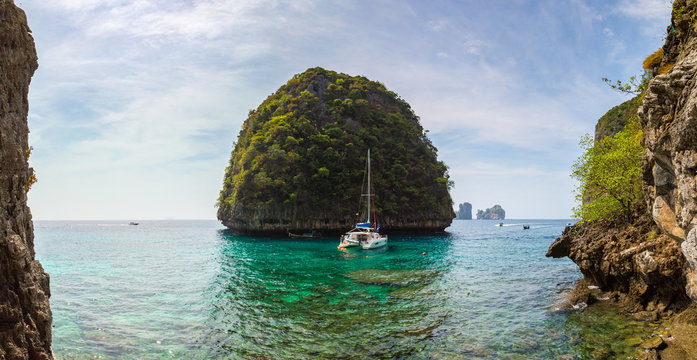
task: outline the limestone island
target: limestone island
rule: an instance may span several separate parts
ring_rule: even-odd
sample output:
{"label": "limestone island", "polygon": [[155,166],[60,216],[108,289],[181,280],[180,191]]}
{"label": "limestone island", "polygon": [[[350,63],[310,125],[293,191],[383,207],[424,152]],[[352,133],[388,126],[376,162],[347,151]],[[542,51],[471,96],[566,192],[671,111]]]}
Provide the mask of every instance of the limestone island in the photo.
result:
{"label": "limestone island", "polygon": [[482,219],[501,220],[505,220],[505,210],[499,205],[494,205],[494,206],[485,210],[478,209],[477,212],[476,217],[478,220]]}
{"label": "limestone island", "polygon": [[447,166],[437,159],[437,150],[430,141],[410,105],[380,83],[361,76],[352,76],[316,67],[296,75],[250,112],[241,129],[224,176],[224,182],[217,204],[217,218],[230,230],[246,234],[284,235],[289,232],[300,233],[312,230],[324,235],[337,234],[353,227],[357,221],[356,215],[365,174],[366,153],[370,148],[376,217],[383,233],[425,233],[442,232],[455,217],[449,192],[451,185]]}
{"label": "limestone island", "polygon": [[472,215],[472,205],[468,202],[463,203],[459,204],[459,209],[456,213],[456,219],[461,220],[470,220],[473,218]]}

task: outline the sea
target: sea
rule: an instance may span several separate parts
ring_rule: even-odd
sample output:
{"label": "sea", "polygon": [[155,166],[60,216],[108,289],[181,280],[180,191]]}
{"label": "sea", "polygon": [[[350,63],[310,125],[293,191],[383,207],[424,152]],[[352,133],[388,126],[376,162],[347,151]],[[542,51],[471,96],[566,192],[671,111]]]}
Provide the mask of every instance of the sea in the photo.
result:
{"label": "sea", "polygon": [[35,221],[35,252],[50,277],[53,320],[53,350],[58,359],[511,359],[562,359],[629,358],[659,325],[635,321],[606,304],[569,310],[562,306],[564,295],[582,275],[572,260],[545,258],[546,251],[570,220],[504,220],[504,227],[490,220],[455,220],[445,234],[433,236],[389,236],[389,247],[375,250],[337,249],[339,238],[303,239],[252,237],[229,233],[218,221],[141,221],[136,227],[125,221]]}

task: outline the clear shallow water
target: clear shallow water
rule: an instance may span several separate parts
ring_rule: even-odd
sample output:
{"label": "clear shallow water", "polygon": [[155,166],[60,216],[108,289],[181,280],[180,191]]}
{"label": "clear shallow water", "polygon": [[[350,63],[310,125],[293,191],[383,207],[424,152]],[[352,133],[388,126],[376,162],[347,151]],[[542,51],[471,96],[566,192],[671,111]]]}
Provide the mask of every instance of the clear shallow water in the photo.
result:
{"label": "clear shallow water", "polygon": [[[506,220],[507,226],[499,227],[496,221],[454,221],[447,235],[426,237],[391,237],[388,249],[368,251],[337,249],[338,239],[304,240],[241,237],[227,232],[215,221],[146,221],[135,227],[122,222],[35,222],[35,245],[38,258],[51,276],[51,304],[54,318],[53,349],[59,359],[108,358],[137,359],[164,358],[192,359],[379,358],[427,359],[483,358],[488,359],[589,359],[606,356],[625,358],[633,353],[638,341],[651,335],[654,325],[633,321],[601,306],[580,313],[555,311],[555,301],[582,276],[571,260],[544,258],[547,247],[562,232],[567,220]],[[530,230],[522,230],[523,223],[532,225]]]}

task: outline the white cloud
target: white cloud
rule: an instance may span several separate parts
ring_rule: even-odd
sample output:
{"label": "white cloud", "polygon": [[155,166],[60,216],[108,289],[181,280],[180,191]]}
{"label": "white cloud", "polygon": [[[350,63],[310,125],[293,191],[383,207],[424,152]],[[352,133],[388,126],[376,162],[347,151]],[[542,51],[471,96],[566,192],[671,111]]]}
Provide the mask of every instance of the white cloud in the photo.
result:
{"label": "white cloud", "polygon": [[492,45],[482,40],[476,39],[470,39],[464,42],[464,46],[466,53],[473,55],[479,56],[483,56],[483,52],[482,49],[487,48]]}
{"label": "white cloud", "polygon": [[[30,88],[30,140],[36,149],[31,161],[40,176],[31,196],[37,218],[66,217],[78,218],[169,217],[210,217],[232,145],[246,114],[295,73],[317,66],[378,80],[407,100],[431,134],[449,134],[494,153],[500,147],[538,154],[551,154],[575,146],[577,139],[611,103],[600,77],[577,69],[573,40],[581,43],[585,38],[556,39],[564,33],[553,27],[540,34],[536,16],[530,23],[510,21],[530,14],[507,14],[492,2],[490,10],[502,16],[500,25],[492,33],[489,19],[473,9],[443,8],[401,2],[275,1],[62,0],[34,2],[26,9],[38,45],[40,66]],[[521,183],[559,176],[559,172],[532,160],[521,167],[489,166],[484,163],[450,169],[460,192],[481,177],[518,176]],[[574,2],[584,30],[599,19],[598,11],[580,2]],[[455,160],[457,147],[440,150]],[[560,19],[552,12],[541,19]],[[576,61],[581,64],[594,54]]]}
{"label": "white cloud", "polygon": [[429,21],[427,25],[432,31],[436,32],[440,32],[451,28],[451,26],[448,20],[444,19],[441,19],[437,20]]}
{"label": "white cloud", "polygon": [[476,161],[465,167],[448,171],[451,175],[474,176],[512,177],[515,176],[538,177],[557,177],[566,178],[569,176],[568,171],[554,170],[548,170],[542,169],[537,165],[535,164],[523,167],[505,166],[499,164],[487,163]]}
{"label": "white cloud", "polygon": [[584,24],[589,25],[596,21],[598,21],[603,18],[600,12],[596,9],[588,5],[584,1],[578,0],[574,0],[571,2],[575,5],[574,9],[578,14],[579,18]]}
{"label": "white cloud", "polygon": [[618,12],[627,16],[645,20],[665,21],[670,19],[670,15],[672,8],[672,1],[666,0],[623,0],[617,7]]}

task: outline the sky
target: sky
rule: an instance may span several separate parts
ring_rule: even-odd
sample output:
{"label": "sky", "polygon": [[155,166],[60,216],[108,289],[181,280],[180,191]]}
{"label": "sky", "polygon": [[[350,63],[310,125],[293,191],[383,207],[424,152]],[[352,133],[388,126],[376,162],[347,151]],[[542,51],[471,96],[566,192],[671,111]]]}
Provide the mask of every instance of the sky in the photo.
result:
{"label": "sky", "polygon": [[581,154],[578,143],[583,134],[592,132],[599,116],[630,97],[611,90],[600,78],[625,80],[640,73],[643,59],[662,46],[670,19],[670,0],[493,0],[489,1],[331,0],[52,0],[14,0],[25,11],[38,49],[39,67],[32,80],[29,93],[30,163],[39,179],[29,192],[29,203],[35,220],[119,219],[215,219],[215,205],[233,145],[247,114],[294,75],[316,66],[381,82],[411,105],[450,171],[453,203],[471,202],[475,211],[500,204],[511,218],[568,218],[574,205],[574,182],[569,176],[571,164]]}

